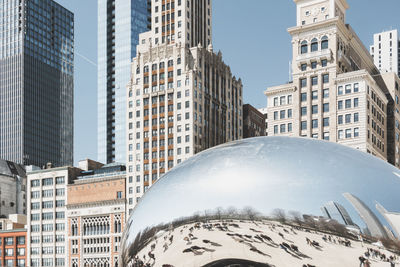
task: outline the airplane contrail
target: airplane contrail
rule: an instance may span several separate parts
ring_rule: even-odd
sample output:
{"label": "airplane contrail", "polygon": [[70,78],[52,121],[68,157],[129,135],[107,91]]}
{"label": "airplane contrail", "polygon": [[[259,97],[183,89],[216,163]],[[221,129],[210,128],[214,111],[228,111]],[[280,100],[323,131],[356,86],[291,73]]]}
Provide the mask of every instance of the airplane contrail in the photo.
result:
{"label": "airplane contrail", "polygon": [[89,63],[94,66],[97,67],[97,64],[88,58],[81,54],[76,51],[75,50],[75,54],[82,58]]}

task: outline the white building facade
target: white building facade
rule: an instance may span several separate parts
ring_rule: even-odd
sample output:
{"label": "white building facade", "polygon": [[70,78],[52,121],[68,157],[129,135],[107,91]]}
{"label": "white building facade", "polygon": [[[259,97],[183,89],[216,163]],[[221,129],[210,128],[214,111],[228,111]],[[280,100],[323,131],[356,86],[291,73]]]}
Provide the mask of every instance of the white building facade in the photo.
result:
{"label": "white building facade", "polygon": [[293,27],[288,30],[292,37],[293,51],[293,82],[269,88],[266,91],[269,123],[267,132],[269,136],[297,136],[321,139],[344,144],[372,154],[382,159],[387,160],[387,137],[386,133],[388,100],[388,90],[384,82],[378,78],[379,74],[369,53],[350,26],[345,23],[346,11],[349,7],[346,0],[294,0],[297,5],[297,26]]}
{"label": "white building facade", "polygon": [[397,28],[396,30],[385,31],[385,32],[374,34],[373,41],[373,45],[370,46],[370,52],[374,60],[375,64],[381,72],[381,73],[394,72],[398,75],[400,74],[400,41]]}
{"label": "white building facade", "polygon": [[128,86],[127,141],[127,165],[128,179],[127,188],[129,213],[144,192],[163,174],[184,160],[205,149],[223,143],[242,138],[242,83],[232,75],[230,68],[222,61],[222,53],[213,53],[211,34],[211,0],[189,1],[173,1],[168,2],[153,0],[151,5],[152,11],[152,30],[140,35],[140,44],[137,48],[137,57],[132,60],[132,79]]}

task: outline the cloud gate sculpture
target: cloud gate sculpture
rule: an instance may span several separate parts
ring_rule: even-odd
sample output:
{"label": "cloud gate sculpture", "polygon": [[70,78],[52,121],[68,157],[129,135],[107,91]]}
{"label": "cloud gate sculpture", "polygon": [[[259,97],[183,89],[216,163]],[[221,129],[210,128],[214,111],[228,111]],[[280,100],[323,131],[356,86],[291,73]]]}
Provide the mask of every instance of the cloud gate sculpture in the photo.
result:
{"label": "cloud gate sculpture", "polygon": [[134,210],[126,226],[121,249],[121,266],[278,266],[286,267],[333,266],[359,266],[361,261],[370,262],[375,266],[390,266],[389,262],[399,263],[398,252],[400,248],[398,232],[394,229],[400,221],[393,216],[400,211],[400,170],[373,156],[335,143],[301,138],[275,137],[262,137],[236,141],[204,151],[175,167],[152,186]]}

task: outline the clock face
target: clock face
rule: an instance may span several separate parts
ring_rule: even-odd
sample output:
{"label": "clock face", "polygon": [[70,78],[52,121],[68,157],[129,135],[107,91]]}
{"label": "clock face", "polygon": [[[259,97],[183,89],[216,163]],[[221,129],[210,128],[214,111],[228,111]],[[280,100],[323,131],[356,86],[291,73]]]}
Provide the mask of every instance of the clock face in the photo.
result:
{"label": "clock face", "polygon": [[320,10],[319,8],[314,8],[312,11],[312,15],[315,16],[317,16],[319,14]]}

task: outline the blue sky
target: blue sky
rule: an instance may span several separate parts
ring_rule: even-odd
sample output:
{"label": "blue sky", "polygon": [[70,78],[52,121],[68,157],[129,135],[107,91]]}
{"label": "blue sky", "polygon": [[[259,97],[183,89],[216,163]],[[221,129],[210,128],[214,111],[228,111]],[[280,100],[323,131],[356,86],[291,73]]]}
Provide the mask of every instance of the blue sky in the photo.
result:
{"label": "blue sky", "polygon": [[[290,36],[287,32],[287,28],[294,26],[296,21],[295,3],[291,0],[213,0],[213,45],[215,51],[221,50],[225,61],[231,68],[236,77],[241,77],[244,85],[244,102],[249,103],[258,108],[266,106],[266,99],[262,92],[269,86],[278,85],[288,81],[289,62],[291,58],[291,47]],[[74,162],[86,158],[97,159],[97,69],[95,65],[97,61],[97,0],[55,0],[75,13],[75,98],[74,109],[75,113],[74,138]],[[350,7],[347,14],[347,20],[367,47],[371,44],[374,33],[393,28],[400,29],[400,21],[398,14],[400,7],[400,0],[348,0]]]}

